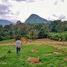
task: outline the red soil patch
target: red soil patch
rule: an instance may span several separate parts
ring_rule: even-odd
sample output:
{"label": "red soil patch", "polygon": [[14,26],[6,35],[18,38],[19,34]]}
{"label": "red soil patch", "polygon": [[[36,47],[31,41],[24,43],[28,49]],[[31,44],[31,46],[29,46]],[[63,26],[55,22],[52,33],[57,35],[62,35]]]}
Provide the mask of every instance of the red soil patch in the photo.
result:
{"label": "red soil patch", "polygon": [[34,64],[39,63],[40,63],[40,59],[35,57],[28,57],[27,61],[30,63]]}

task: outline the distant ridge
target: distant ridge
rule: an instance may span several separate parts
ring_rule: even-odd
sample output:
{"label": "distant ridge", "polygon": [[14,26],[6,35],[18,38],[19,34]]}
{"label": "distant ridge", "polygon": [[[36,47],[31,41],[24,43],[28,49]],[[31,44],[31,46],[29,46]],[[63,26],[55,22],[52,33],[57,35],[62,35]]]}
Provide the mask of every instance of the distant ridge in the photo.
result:
{"label": "distant ridge", "polygon": [[12,22],[8,20],[2,19],[0,19],[0,25],[4,25],[3,26],[12,24]]}
{"label": "distant ridge", "polygon": [[35,14],[32,14],[25,22],[25,23],[29,24],[33,24],[37,23],[36,24],[40,23],[44,24],[42,23],[49,23],[49,21],[48,20],[41,17]]}

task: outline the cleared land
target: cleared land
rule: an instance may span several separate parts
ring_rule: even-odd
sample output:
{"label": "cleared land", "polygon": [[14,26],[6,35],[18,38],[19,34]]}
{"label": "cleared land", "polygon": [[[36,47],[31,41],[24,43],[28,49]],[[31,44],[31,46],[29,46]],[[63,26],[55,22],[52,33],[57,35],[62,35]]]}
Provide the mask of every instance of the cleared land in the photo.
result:
{"label": "cleared land", "polygon": [[21,51],[19,55],[16,55],[15,45],[15,41],[14,40],[4,41],[0,42],[0,67],[67,67],[67,42],[63,42],[50,40],[48,39],[42,39],[34,40],[34,41],[26,39],[22,39],[23,45]]}
{"label": "cleared land", "polygon": [[[36,44],[42,44],[46,45],[44,44],[55,47],[59,49],[63,48],[67,48],[67,42],[65,41],[56,41],[48,39],[43,39],[31,40],[23,38],[22,39],[22,43],[23,45]],[[15,40],[5,40],[7,41],[2,41],[0,42],[0,46],[9,45],[15,45]]]}

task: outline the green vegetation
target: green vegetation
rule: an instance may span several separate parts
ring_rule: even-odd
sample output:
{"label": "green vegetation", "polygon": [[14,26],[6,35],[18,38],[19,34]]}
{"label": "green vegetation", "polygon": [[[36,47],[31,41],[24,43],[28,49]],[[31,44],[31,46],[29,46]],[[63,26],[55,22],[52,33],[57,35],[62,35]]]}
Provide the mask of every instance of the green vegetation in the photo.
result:
{"label": "green vegetation", "polygon": [[53,33],[49,33],[48,37],[51,39],[59,41],[67,41],[67,32],[61,32],[57,33],[55,32]]}
{"label": "green vegetation", "polygon": [[[0,41],[5,40],[13,39],[17,37],[17,36],[26,37],[32,39],[46,38],[48,38],[48,37],[55,40],[59,40],[60,37],[61,41],[66,40],[67,40],[67,31],[66,33],[67,29],[67,21],[61,22],[63,21],[57,20],[54,21],[49,22],[51,23],[37,23],[31,24],[21,23],[20,21],[16,21],[18,22],[14,25],[10,24],[11,25],[6,25],[4,26],[0,25]],[[54,34],[51,34],[52,31],[52,33],[55,32]],[[62,32],[63,32],[63,33],[62,34]]]}
{"label": "green vegetation", "polygon": [[[19,55],[16,55],[15,46],[1,46],[0,49],[0,67],[66,67],[67,65],[67,51],[66,53],[67,50],[65,49],[60,49],[62,50],[54,48],[53,47],[42,44],[40,45],[35,44],[31,44],[29,45],[23,46]],[[27,61],[27,59],[30,57],[39,57],[41,61],[39,62],[41,63],[37,63],[33,64]],[[32,52],[33,48],[34,50],[38,50],[34,52]]]}

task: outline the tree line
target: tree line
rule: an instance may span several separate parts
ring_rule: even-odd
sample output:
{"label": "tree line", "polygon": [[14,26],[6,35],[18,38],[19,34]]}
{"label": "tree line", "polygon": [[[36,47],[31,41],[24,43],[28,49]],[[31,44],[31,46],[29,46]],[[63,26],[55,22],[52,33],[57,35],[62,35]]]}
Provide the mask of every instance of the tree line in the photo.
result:
{"label": "tree line", "polygon": [[[17,36],[20,36],[20,37],[25,37],[30,39],[49,38],[56,40],[56,37],[57,37],[57,40],[67,40],[67,32],[66,32],[67,31],[67,21],[64,21],[62,22],[61,20],[50,21],[50,23],[44,23],[43,25],[42,23],[38,23],[38,24],[26,24],[26,23],[21,23],[21,21],[17,21],[16,24],[5,25],[5,26],[0,25],[0,41],[4,40],[13,39],[16,38]],[[65,35],[63,36],[63,38],[62,38],[62,35],[61,34],[62,32],[66,32]],[[63,39],[64,37],[66,37],[65,39]],[[51,33],[54,33],[54,34],[51,34]],[[56,34],[56,33],[59,33],[59,34]],[[61,36],[58,36],[58,35],[61,35]],[[56,34],[55,36],[54,34]],[[62,39],[61,38],[62,38]]]}

